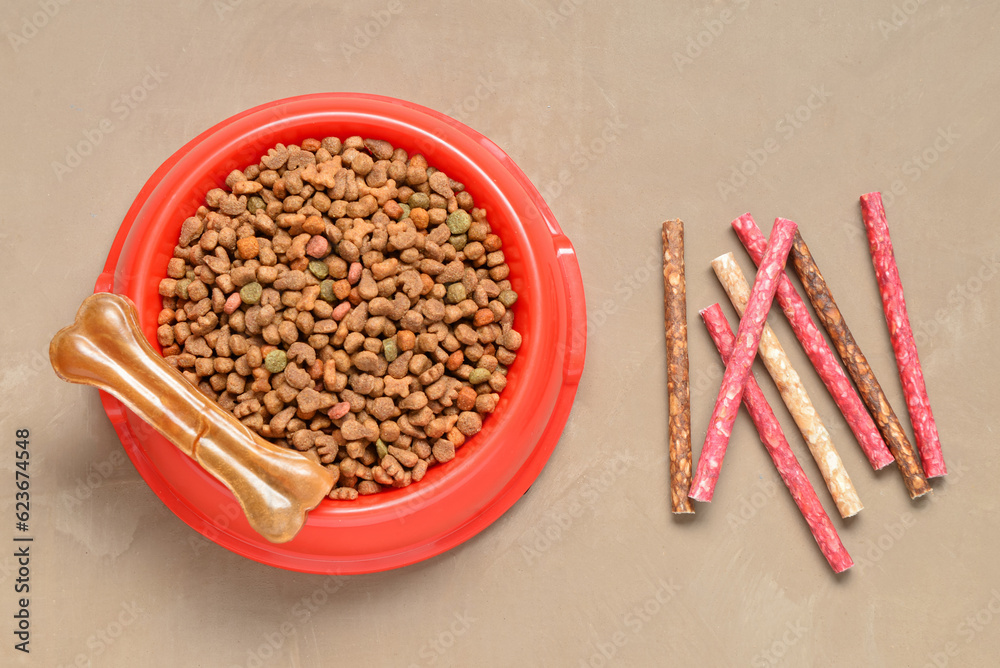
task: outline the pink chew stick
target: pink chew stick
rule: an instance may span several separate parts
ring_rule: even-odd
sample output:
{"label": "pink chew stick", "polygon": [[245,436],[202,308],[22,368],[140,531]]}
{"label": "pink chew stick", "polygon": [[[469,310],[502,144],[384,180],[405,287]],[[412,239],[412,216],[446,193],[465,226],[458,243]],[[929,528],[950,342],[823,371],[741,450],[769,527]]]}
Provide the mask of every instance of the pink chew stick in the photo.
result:
{"label": "pink chew stick", "polygon": [[943,476],[947,474],[938,432],[931,409],[915,342],[908,315],[902,287],[880,193],[874,192],[860,196],[862,214],[869,242],[872,260],[905,398],[924,472],[927,478]]}
{"label": "pink chew stick", "polygon": [[[808,525],[811,532],[825,558],[836,573],[842,572],[853,565],[853,561],[843,545],[836,530],[804,472],[793,453],[782,431],[779,423],[760,388],[751,374],[747,379],[742,395],[742,399],[776,468]],[[699,312],[725,363],[730,359],[735,339],[718,303]]]}
{"label": "pink chew stick", "polygon": [[[807,306],[785,273],[779,279],[776,295],[779,304],[812,364],[840,410],[874,470],[879,470],[892,463],[894,459],[879,432],[873,420],[822,334],[813,321]],[[766,245],[765,238],[749,214],[745,214],[732,222],[732,226],[754,262],[760,265]]]}
{"label": "pink chew stick", "polygon": [[778,282],[778,278],[784,275],[783,268],[793,241],[797,225],[788,219],[777,218],[766,250],[755,279],[748,302],[739,326],[734,351],[727,365],[699,459],[697,470],[688,496],[703,503],[711,501],[740,402],[741,393],[750,371]]}

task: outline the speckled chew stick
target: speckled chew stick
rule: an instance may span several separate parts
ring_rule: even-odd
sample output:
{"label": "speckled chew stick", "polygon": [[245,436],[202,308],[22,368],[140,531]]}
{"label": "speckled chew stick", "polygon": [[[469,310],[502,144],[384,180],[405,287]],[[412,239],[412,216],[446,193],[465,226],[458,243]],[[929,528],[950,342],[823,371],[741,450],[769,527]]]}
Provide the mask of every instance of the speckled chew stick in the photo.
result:
{"label": "speckled chew stick", "polygon": [[[857,514],[863,506],[826,429],[818,415],[798,375],[770,326],[765,324],[759,344],[759,355],[776,385],[783,400],[807,444],[841,516],[845,518]],[[732,253],[728,253],[713,260],[712,267],[737,311],[742,318],[749,296],[750,288]]]}
{"label": "speckled chew stick", "polygon": [[665,334],[667,347],[668,381],[667,385],[669,413],[668,423],[669,443],[671,508],[673,513],[694,513],[694,507],[688,496],[692,476],[691,457],[689,364],[688,360],[683,229],[683,221],[676,219],[662,223]]}
{"label": "speckled chew stick", "polygon": [[[879,470],[892,463],[894,459],[871,417],[822,334],[813,321],[808,308],[787,276],[783,274],[779,280],[776,297],[795,334],[815,369],[837,405],[873,468]],[[760,264],[766,245],[766,239],[748,213],[732,222],[732,226],[754,262]]]}
{"label": "speckled chew stick", "polygon": [[926,477],[946,476],[947,472],[943,458],[939,436],[931,409],[912,331],[880,193],[875,192],[860,196],[862,213],[885,315],[916,443]]}
{"label": "speckled chew stick", "polygon": [[783,269],[797,225],[789,220],[777,218],[773,229],[750,295],[745,315],[740,322],[733,354],[727,365],[709,424],[689,496],[699,501],[707,502],[711,501],[740,401],[741,391],[750,371],[767,315],[774,296],[779,276],[783,275]]}
{"label": "speckled chew stick", "polygon": [[[751,374],[747,379],[742,395],[742,399],[775,466],[807,523],[812,534],[826,559],[835,572],[839,573],[851,567],[853,563],[807,477],[794,455],[774,414],[754,378]],[[719,305],[716,304],[700,312],[711,336],[723,359],[727,364],[731,355],[735,339]]]}
{"label": "speckled chew stick", "polygon": [[801,236],[796,233],[791,255],[792,263],[821,322],[827,331],[848,371],[884,438],[897,463],[911,498],[916,498],[931,491],[911,445],[895,413],[891,407],[866,358],[858,346],[809,250]]}

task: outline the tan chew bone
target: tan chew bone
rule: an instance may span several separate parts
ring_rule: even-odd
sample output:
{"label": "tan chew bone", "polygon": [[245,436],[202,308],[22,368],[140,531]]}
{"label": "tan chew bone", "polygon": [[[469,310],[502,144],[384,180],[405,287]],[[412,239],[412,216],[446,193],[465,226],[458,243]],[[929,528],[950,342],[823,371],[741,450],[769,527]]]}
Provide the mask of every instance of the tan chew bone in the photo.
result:
{"label": "tan chew bone", "polygon": [[73,324],[59,331],[50,343],[50,360],[55,371],[65,381],[94,386],[111,393],[227,487],[236,496],[252,528],[274,544],[290,541],[304,525],[307,512],[319,504],[335,483],[330,471],[299,453],[265,441],[195,388],[157,353],[140,332],[135,306],[127,297],[99,292],[84,300]]}

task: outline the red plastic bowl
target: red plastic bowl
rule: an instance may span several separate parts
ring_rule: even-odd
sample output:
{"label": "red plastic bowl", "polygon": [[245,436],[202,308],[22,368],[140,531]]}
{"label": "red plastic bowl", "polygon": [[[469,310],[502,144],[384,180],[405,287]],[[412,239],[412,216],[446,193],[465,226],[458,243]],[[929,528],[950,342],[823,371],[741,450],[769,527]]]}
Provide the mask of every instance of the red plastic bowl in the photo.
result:
{"label": "red plastic bowl", "polygon": [[586,332],[584,292],[574,250],[536,189],[503,151],[485,137],[445,115],[405,101],[372,95],[331,93],[302,96],[272,102],[238,114],[201,134],[170,157],[147,181],[125,217],[95,289],[128,295],[137,305],[144,334],[155,347],[160,299],[157,292],[184,219],[195,211],[209,189],[222,186],[229,172],[255,162],[275,143],[297,143],[310,137],[362,135],[386,140],[413,153],[423,153],[429,162],[464,184],[503,240],[513,289],[521,296],[514,308],[523,343],[496,411],[448,464],[432,468],[420,483],[347,502],[323,501],[294,540],[276,546],[251,530],[230,492],[110,395],[101,393],[104,407],[136,469],[162,501],[182,520],[220,546],[260,562],[297,571],[333,574],[373,572],[403,566],[434,556],[472,537],[502,515],[530,487],[549,457],[567,420],[584,365]]}

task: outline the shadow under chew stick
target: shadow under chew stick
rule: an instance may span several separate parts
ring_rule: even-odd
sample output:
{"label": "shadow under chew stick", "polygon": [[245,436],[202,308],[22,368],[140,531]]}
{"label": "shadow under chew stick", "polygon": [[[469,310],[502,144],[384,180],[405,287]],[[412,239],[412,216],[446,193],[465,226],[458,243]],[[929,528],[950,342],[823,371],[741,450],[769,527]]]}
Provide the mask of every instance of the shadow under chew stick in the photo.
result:
{"label": "shadow under chew stick", "polygon": [[[853,561],[843,545],[836,530],[824,509],[807,477],[794,455],[768,402],[751,374],[747,379],[742,395],[742,399],[778,472],[807,523],[812,534],[827,561],[837,574],[853,566]],[[723,359],[727,364],[731,355],[735,339],[719,305],[716,304],[700,312],[712,338]]]}
{"label": "shadow under chew stick", "polygon": [[797,232],[791,255],[792,263],[821,322],[827,331],[849,373],[896,460],[911,499],[916,498],[932,491],[924,476],[911,445],[899,420],[888,401],[865,356],[858,346],[809,250],[801,236]]}
{"label": "shadow under chew stick", "polygon": [[911,326],[880,193],[875,192],[862,195],[860,199],[863,217],[886,320],[915,439],[925,473],[928,478],[947,475],[938,432],[931,408]]}
{"label": "shadow under chew stick", "polygon": [[[894,462],[893,456],[887,447],[874,422],[825,339],[813,321],[808,308],[787,276],[783,274],[779,280],[776,297],[797,338],[845,419],[873,468],[879,470]],[[745,214],[732,222],[732,226],[754,262],[759,265],[766,246],[766,240],[750,215]]]}
{"label": "shadow under chew stick", "polygon": [[668,424],[671,507],[673,513],[694,513],[694,507],[688,496],[692,476],[690,414],[689,365],[687,342],[686,293],[684,259],[683,221],[676,219],[662,223],[664,298],[664,315],[668,370],[668,401],[669,413]]}
{"label": "shadow under chew stick", "polygon": [[711,501],[740,402],[740,392],[749,375],[770,306],[774,296],[779,277],[784,274],[784,266],[797,226],[790,220],[778,218],[772,230],[768,245],[755,279],[745,314],[740,323],[732,356],[727,364],[708,428],[689,496],[699,501],[707,502]]}
{"label": "shadow under chew stick", "polygon": [[[759,346],[759,355],[778,389],[782,399],[800,431],[819,469],[842,518],[850,517],[861,511],[863,506],[826,429],[815,409],[798,375],[770,326],[765,324]],[[744,313],[750,290],[749,285],[731,252],[712,261],[712,266],[719,280],[740,316]]]}

